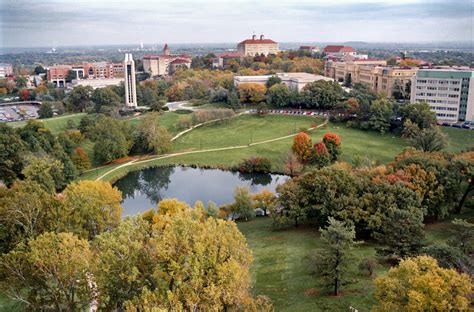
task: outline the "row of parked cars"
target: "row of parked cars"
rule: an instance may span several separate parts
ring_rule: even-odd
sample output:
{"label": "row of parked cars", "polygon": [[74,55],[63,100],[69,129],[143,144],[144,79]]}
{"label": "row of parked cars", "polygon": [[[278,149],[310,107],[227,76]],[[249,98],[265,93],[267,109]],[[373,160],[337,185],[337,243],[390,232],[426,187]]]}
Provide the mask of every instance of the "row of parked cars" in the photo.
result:
{"label": "row of parked cars", "polygon": [[438,123],[438,125],[444,126],[457,128],[461,128],[465,129],[474,130],[474,123],[473,125],[470,121],[466,121],[463,123],[455,123],[453,124],[445,122],[441,123]]}
{"label": "row of parked cars", "polygon": [[[329,115],[325,112],[308,111],[294,110],[268,110],[268,113],[273,114],[295,115],[317,116],[322,116],[326,117]],[[252,110],[248,110],[252,113],[256,113],[258,111],[255,109],[250,109]]]}

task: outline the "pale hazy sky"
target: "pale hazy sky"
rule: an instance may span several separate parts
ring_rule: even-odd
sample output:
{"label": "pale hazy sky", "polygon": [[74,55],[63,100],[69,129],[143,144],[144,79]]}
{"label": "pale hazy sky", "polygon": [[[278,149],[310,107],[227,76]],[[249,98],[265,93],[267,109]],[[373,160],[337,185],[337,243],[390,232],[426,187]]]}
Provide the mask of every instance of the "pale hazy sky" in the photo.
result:
{"label": "pale hazy sky", "polygon": [[258,34],[263,33],[268,37],[281,42],[332,42],[355,41],[384,42],[473,41],[473,0],[318,0],[308,1],[286,0],[238,0],[228,1],[200,0],[134,0],[124,1],[102,0],[0,0],[0,46],[8,47],[115,44],[162,43],[205,43],[236,42],[249,37],[254,32]]}

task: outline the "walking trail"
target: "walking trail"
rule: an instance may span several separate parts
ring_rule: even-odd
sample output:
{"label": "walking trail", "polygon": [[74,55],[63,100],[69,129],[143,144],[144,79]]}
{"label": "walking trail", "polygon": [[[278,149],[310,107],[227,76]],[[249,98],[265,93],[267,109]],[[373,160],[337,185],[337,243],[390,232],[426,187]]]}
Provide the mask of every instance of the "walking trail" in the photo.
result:
{"label": "walking trail", "polygon": [[[292,134],[276,138],[252,143],[245,145],[239,145],[227,147],[218,148],[201,150],[182,152],[175,153],[162,155],[158,155],[154,157],[143,160],[137,159],[132,160],[128,162],[122,164],[106,172],[100,176],[95,179],[100,180],[115,171],[125,167],[138,164],[142,164],[153,161],[158,160],[170,158],[184,155],[193,154],[213,152],[230,150],[239,149],[249,148],[253,146],[264,144],[276,141],[282,140],[296,136],[299,133],[294,133],[296,134]],[[181,132],[171,139],[171,142],[178,138],[182,135],[196,128],[209,123],[217,121],[222,119],[218,119],[199,124],[191,128]],[[317,126],[308,128],[307,131],[312,131],[316,129],[320,128],[324,126],[329,122],[327,118],[323,123]],[[246,113],[241,113],[233,117],[241,115]]]}

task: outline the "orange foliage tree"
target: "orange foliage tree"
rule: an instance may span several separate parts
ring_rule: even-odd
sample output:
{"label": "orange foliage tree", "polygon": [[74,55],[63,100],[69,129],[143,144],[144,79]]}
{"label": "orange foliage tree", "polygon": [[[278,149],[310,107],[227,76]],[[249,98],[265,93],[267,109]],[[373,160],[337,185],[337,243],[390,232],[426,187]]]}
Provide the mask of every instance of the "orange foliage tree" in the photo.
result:
{"label": "orange foliage tree", "polygon": [[301,132],[295,136],[294,139],[293,143],[292,150],[302,163],[303,162],[307,162],[311,156],[312,145],[312,141],[310,136],[306,133],[305,132]]}

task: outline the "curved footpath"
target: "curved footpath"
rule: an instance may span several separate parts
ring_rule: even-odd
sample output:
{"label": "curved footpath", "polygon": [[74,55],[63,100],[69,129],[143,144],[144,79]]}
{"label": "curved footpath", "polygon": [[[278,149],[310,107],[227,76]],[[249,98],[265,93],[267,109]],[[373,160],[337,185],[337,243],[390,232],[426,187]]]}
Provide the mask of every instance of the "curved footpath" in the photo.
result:
{"label": "curved footpath", "polygon": [[[100,180],[115,171],[122,168],[137,164],[141,164],[146,163],[152,161],[180,156],[184,155],[202,153],[240,149],[249,148],[253,146],[264,144],[285,139],[293,137],[297,135],[298,133],[288,135],[272,139],[257,142],[246,145],[241,145],[219,148],[210,149],[194,151],[182,152],[175,153],[162,155],[158,155],[154,157],[143,160],[135,159],[118,166],[106,172],[100,176],[95,179]],[[172,139],[172,141],[195,128],[209,123],[217,121],[218,120],[214,120],[201,124],[197,125],[178,134]],[[308,131],[312,131],[319,128],[325,126],[328,122],[327,118],[323,123],[315,127],[311,127],[306,130]],[[245,114],[246,113],[241,113],[238,115]]]}

